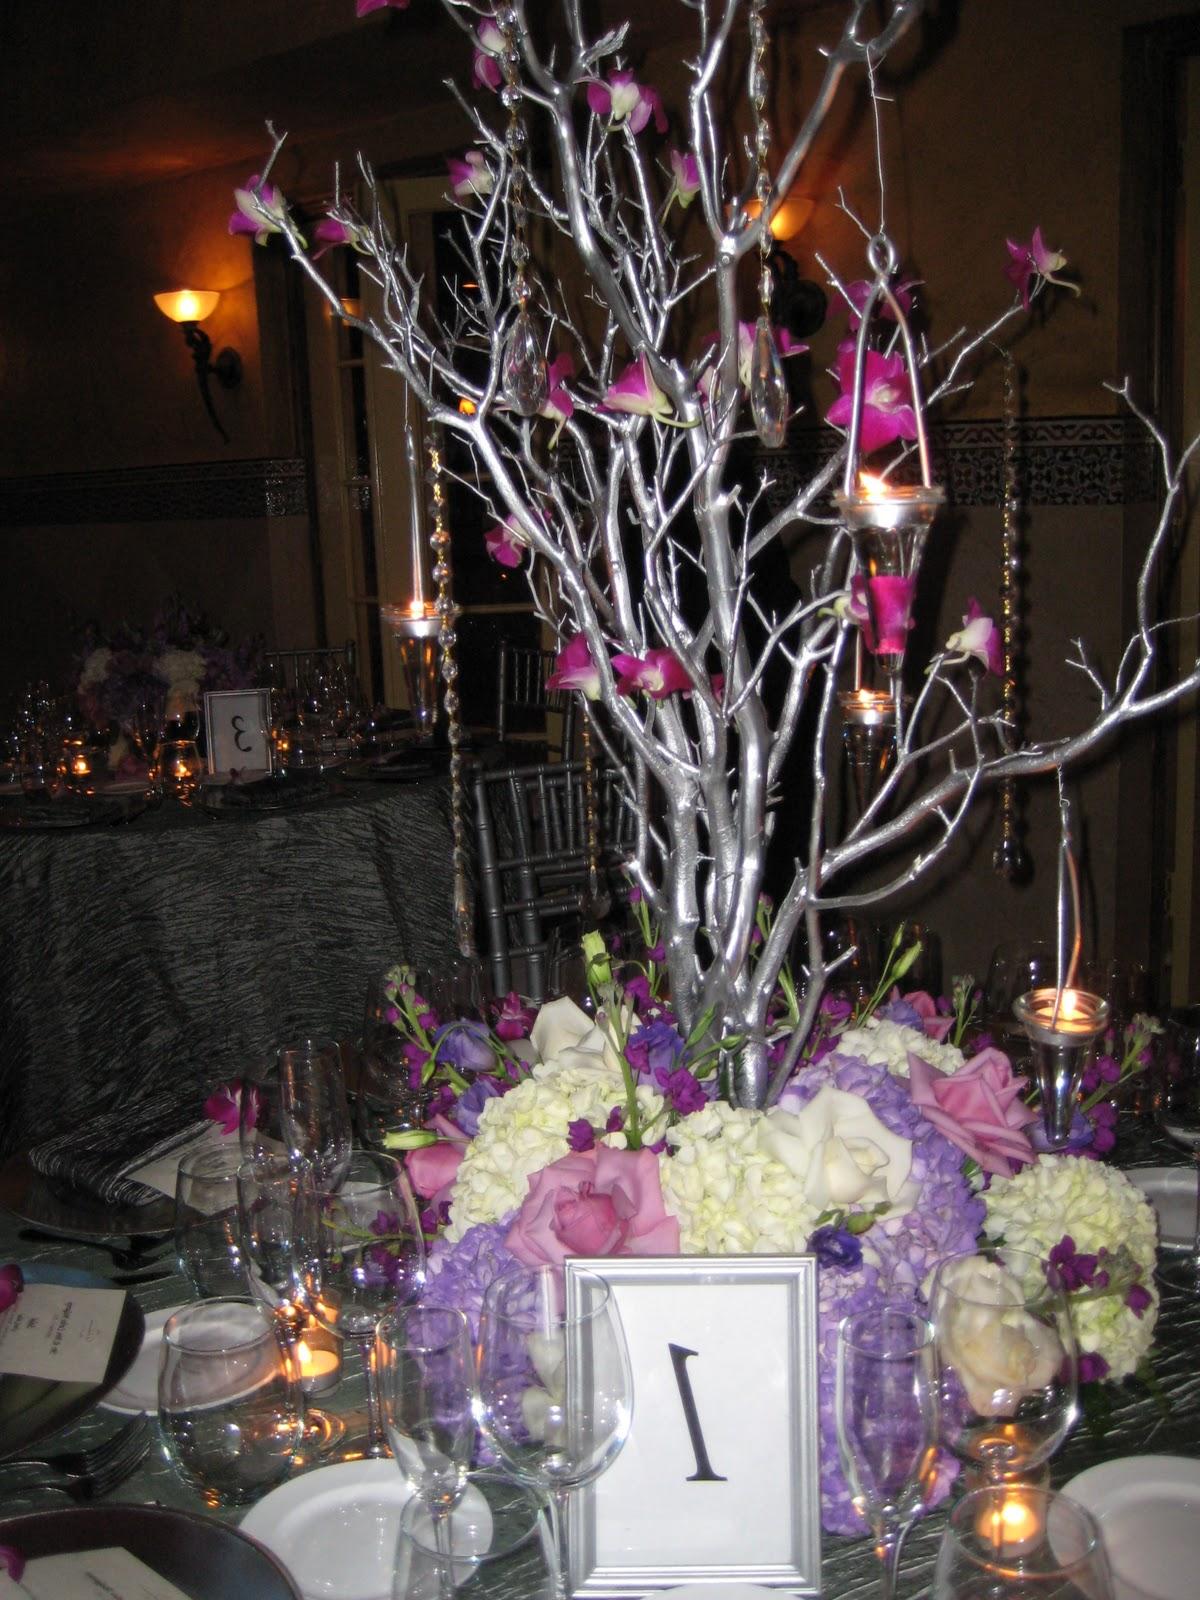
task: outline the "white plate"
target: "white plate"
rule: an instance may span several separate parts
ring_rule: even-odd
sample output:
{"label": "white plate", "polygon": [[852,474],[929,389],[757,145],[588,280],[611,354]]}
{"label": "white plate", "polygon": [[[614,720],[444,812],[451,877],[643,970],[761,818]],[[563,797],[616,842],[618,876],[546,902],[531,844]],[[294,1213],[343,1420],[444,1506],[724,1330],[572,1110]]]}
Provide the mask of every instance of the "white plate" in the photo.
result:
{"label": "white plate", "polygon": [[133,1364],[120,1383],[110,1391],[101,1403],[104,1408],[125,1414],[138,1414],[145,1411],[158,1412],[158,1375],[159,1355],[165,1323],[181,1306],[174,1305],[148,1314],[145,1318],[145,1333],[140,1351]]}
{"label": "white plate", "polygon": [[1197,1185],[1196,1168],[1189,1167],[1148,1167],[1127,1169],[1125,1175],[1147,1195],[1158,1212],[1161,1244],[1171,1248],[1186,1248],[1191,1246],[1195,1234]]}
{"label": "white plate", "polygon": [[781,1600],[780,1591],[740,1582],[723,1583],[711,1582],[701,1582],[659,1592],[664,1595],[670,1594],[677,1600]]}
{"label": "white plate", "polygon": [[1064,1492],[1093,1513],[1100,1525],[1113,1569],[1116,1600],[1176,1600],[1197,1593],[1197,1574],[1200,1569],[1200,1460],[1166,1455],[1128,1457],[1089,1469],[1067,1483]]}
{"label": "white plate", "polygon": [[[392,1600],[401,1513],[411,1495],[394,1459],[344,1463],[314,1470],[281,1485],[252,1507],[241,1521],[241,1531],[258,1540],[284,1564],[307,1600]],[[463,1505],[470,1504],[484,1537],[491,1539],[486,1500],[473,1488],[468,1488]]]}

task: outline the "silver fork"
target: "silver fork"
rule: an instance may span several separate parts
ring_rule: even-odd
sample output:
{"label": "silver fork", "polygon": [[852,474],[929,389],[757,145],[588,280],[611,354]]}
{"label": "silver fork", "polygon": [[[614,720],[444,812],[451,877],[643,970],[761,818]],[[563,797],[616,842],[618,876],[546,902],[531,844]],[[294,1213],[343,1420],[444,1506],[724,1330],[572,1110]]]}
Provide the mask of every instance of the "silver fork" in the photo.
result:
{"label": "silver fork", "polygon": [[44,1457],[22,1457],[0,1461],[0,1473],[13,1469],[33,1469],[40,1473],[56,1473],[71,1477],[89,1476],[105,1471],[112,1460],[123,1460],[129,1450],[148,1440],[149,1424],[146,1415],[139,1415],[97,1444],[79,1451],[68,1451]]}
{"label": "silver fork", "polygon": [[111,1452],[99,1468],[89,1473],[77,1474],[35,1472],[29,1478],[17,1473],[15,1482],[11,1486],[0,1479],[6,1490],[24,1495],[35,1491],[52,1490],[68,1495],[74,1501],[85,1502],[104,1497],[115,1489],[137,1469],[149,1451],[152,1436],[148,1427],[143,1427],[138,1433],[125,1430],[121,1447]]}

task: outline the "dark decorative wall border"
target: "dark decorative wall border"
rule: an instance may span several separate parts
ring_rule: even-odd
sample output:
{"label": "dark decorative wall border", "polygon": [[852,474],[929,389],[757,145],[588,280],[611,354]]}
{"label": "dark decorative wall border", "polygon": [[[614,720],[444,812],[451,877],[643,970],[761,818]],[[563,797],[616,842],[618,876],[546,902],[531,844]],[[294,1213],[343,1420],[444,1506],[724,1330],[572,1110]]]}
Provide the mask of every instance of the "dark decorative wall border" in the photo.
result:
{"label": "dark decorative wall border", "polygon": [[[248,519],[306,515],[309,509],[305,462],[298,457],[0,479],[0,527]],[[1022,424],[1019,457],[1025,504],[1119,504],[1153,499],[1155,461],[1152,446],[1137,425],[1118,417],[1069,417],[1029,420]],[[942,424],[931,431],[936,478],[946,485],[952,503],[959,505],[995,505],[1000,499],[1002,467],[1002,424],[997,418]],[[761,462],[774,480],[771,501],[780,505],[829,457],[834,439],[829,429],[798,429],[782,452],[762,453]]]}
{"label": "dark decorative wall border", "polygon": [[219,462],[18,478],[0,479],[0,527],[12,527],[164,521],[229,520],[301,516],[308,513],[306,466],[300,457]]}

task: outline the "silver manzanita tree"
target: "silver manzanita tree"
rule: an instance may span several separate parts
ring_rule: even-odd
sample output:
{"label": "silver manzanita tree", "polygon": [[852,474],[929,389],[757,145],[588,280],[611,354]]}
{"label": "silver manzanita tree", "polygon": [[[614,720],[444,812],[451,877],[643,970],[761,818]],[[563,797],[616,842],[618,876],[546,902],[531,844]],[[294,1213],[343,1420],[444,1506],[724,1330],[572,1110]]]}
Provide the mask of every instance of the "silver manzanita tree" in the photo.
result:
{"label": "silver manzanita tree", "polygon": [[[863,293],[829,275],[834,296],[866,313],[855,350],[842,362],[841,448],[781,506],[737,449],[752,432],[777,443],[784,427],[786,337],[759,314],[770,298],[765,247],[772,215],[794,187],[845,78],[866,82],[919,15],[922,0],[848,0],[840,35],[828,41],[819,85],[792,145],[767,169],[763,0],[676,0],[694,24],[682,137],[671,148],[653,137],[668,124],[660,98],[623,61],[626,28],[589,34],[579,0],[531,9],[524,0],[413,0],[441,6],[462,32],[475,90],[457,93],[476,130],[475,146],[450,164],[465,270],[475,287],[445,318],[389,230],[370,168],[362,163],[361,205],[339,197],[316,235],[354,248],[381,293],[378,316],[349,317],[266,169],[239,192],[234,227],[283,237],[335,315],[355,321],[410,390],[431,425],[464,440],[479,472],[467,480],[494,510],[493,550],[526,569],[536,610],[560,640],[559,681],[580,691],[601,744],[623,768],[638,831],[631,869],[662,929],[672,1002],[687,1030],[705,1017],[742,1040],[731,1093],[739,1105],[764,1106],[787,1077],[826,981],[821,915],[884,900],[928,870],[949,845],[983,786],[1064,767],[1091,753],[1125,724],[1159,710],[1200,684],[1199,666],[1164,690],[1156,685],[1155,583],[1187,464],[1146,417],[1161,456],[1165,501],[1137,583],[1137,626],[1110,681],[1079,657],[1095,688],[1095,718],[1069,737],[1017,746],[1003,717],[980,709],[970,652],[987,658],[988,625],[934,657],[909,708],[900,696],[891,769],[867,808],[836,837],[829,800],[839,711],[862,626],[852,580],[864,565],[862,544],[828,502],[835,485],[854,491],[860,453],[896,441],[885,475],[906,455],[927,462],[914,378],[930,403],[963,385],[976,354],[1025,311],[1063,262],[1035,237],[1012,255],[1016,296],[986,329],[935,349],[909,339],[889,241],[872,238]],[[783,604],[754,588],[755,566],[787,529],[806,522],[826,528],[824,554],[805,592]],[[805,831],[765,940],[755,930],[774,809],[779,800],[804,805]],[[771,1005],[793,940],[806,931],[807,954],[789,1057],[770,1060]],[[745,61],[746,138],[729,126],[721,102],[736,57]],[[852,889],[847,879],[903,846],[903,866],[876,889]],[[702,213],[704,251],[680,247],[680,216],[689,203]],[[779,792],[785,771],[802,771],[803,798]],[[701,347],[694,330],[713,323],[717,338]],[[363,12],[408,0],[358,0]],[[552,243],[534,259],[533,237]]]}

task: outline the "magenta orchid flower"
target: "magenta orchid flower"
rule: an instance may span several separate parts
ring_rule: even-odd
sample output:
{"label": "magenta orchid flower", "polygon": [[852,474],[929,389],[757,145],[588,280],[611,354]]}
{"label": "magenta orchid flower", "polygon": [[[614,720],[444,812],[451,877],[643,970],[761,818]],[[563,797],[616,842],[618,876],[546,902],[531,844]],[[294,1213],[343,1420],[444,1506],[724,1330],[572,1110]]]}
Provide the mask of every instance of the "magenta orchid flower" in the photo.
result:
{"label": "magenta orchid flower", "polygon": [[331,248],[342,246],[349,246],[361,252],[365,251],[366,230],[332,216],[327,216],[317,223],[313,231],[313,239],[321,244],[321,248],[313,252],[315,260]]}
{"label": "magenta orchid flower", "polygon": [[0,1269],[0,1312],[6,1311],[16,1302],[24,1287],[23,1272],[17,1263],[9,1263]]}
{"label": "magenta orchid flower", "polygon": [[26,1563],[24,1555],[15,1547],[5,1544],[0,1544],[0,1572],[6,1573],[13,1583],[19,1583],[24,1572]]}
{"label": "magenta orchid flower", "polygon": [[500,1039],[507,1041],[528,1037],[537,1015],[536,1009],[523,1004],[520,996],[514,991],[510,991],[499,1004],[495,1024],[495,1032]]}
{"label": "magenta orchid flower", "polygon": [[667,132],[668,123],[661,98],[654,88],[636,83],[632,71],[615,71],[609,75],[607,83],[600,81],[589,82],[587,89],[587,104],[596,115],[608,116],[615,125],[626,121],[631,132],[636,135],[644,129],[652,115],[658,132]]}
{"label": "magenta orchid flower", "polygon": [[578,691],[591,700],[599,700],[601,684],[599,671],[592,657],[586,637],[582,634],[576,634],[556,656],[554,671],[546,678],[546,687],[552,690]]}
{"label": "magenta orchid flower", "polygon": [[521,566],[525,551],[528,547],[528,541],[521,529],[517,516],[511,512],[503,521],[485,532],[484,538],[488,555],[500,565],[513,569]]}
{"label": "magenta orchid flower", "polygon": [[946,641],[945,649],[954,661],[963,661],[973,657],[987,670],[1000,677],[1003,671],[1003,656],[1000,630],[991,617],[985,614],[975,598],[968,599],[967,611],[963,618],[963,628],[952,634]]}
{"label": "magenta orchid flower", "polygon": [[866,577],[860,573],[852,578],[849,590],[838,596],[833,602],[832,609],[835,616],[861,629],[866,647],[873,654],[876,650],[875,636],[871,621]]}
{"label": "magenta orchid flower", "polygon": [[[884,356],[868,349],[865,359],[864,384],[860,440],[861,450],[868,455],[899,438],[915,439],[917,431],[907,374],[901,355]],[[826,414],[825,420],[832,425],[848,429],[852,419],[855,358],[855,341],[847,340],[839,344],[837,377],[843,392]]]}
{"label": "magenta orchid flower", "polygon": [[[869,280],[857,280],[846,285],[845,293],[850,305],[848,313],[848,327],[851,332],[857,331],[861,321],[861,315],[874,285]],[[891,285],[892,292],[906,317],[911,313],[914,303],[913,291],[921,280],[906,278]],[[876,312],[882,319],[895,321],[894,313],[886,299],[881,299],[877,304]]]}
{"label": "magenta orchid flower", "polygon": [[487,165],[482,152],[476,149],[467,150],[463,158],[447,157],[447,164],[453,195],[460,200],[470,197],[481,197],[491,193],[495,186],[495,176],[491,168]]}
{"label": "magenta orchid flower", "polygon": [[1006,276],[1013,282],[1021,296],[1023,308],[1028,310],[1032,292],[1042,282],[1053,283],[1076,294],[1080,293],[1079,286],[1055,275],[1066,265],[1067,258],[1063,253],[1051,250],[1045,245],[1040,226],[1034,228],[1030,241],[1026,244],[1011,239],[1005,240],[1010,259],[1004,270]]}
{"label": "magenta orchid flower", "polygon": [[673,408],[670,400],[657,385],[652,374],[648,357],[644,351],[636,361],[626,368],[606,392],[602,403],[605,409],[628,414],[654,417],[658,422],[673,422]]}
{"label": "magenta orchid flower", "polygon": [[476,36],[477,43],[473,55],[473,82],[478,87],[485,87],[497,91],[501,88],[503,78],[499,58],[504,48],[504,37],[497,23],[490,18],[480,23]]}
{"label": "magenta orchid flower", "polygon": [[915,590],[915,579],[910,576],[882,575],[866,579],[866,589],[869,619],[863,630],[863,640],[872,654],[901,655],[905,652],[908,631],[913,627],[912,609]]}
{"label": "magenta orchid flower", "polygon": [[246,1095],[247,1119],[251,1126],[257,1126],[260,1096],[252,1084],[244,1090],[241,1084],[227,1083],[218,1086],[205,1102],[203,1108],[205,1116],[220,1126],[223,1135],[235,1134],[239,1131],[243,1093]]}
{"label": "magenta orchid flower", "polygon": [[572,399],[564,385],[566,379],[574,377],[574,362],[570,352],[564,352],[549,364],[547,371],[548,394],[538,414],[557,422],[550,444],[552,448],[556,445],[563,426],[572,417],[575,408]]}
{"label": "magenta orchid flower", "polygon": [[670,163],[673,174],[673,184],[666,201],[665,211],[669,211],[673,202],[678,201],[680,207],[686,209],[698,193],[700,186],[700,178],[698,166],[695,158],[691,153],[672,148],[669,152]]}
{"label": "magenta orchid flower", "polygon": [[692,682],[680,659],[668,650],[653,649],[647,651],[643,658],[626,654],[617,654],[612,659],[612,665],[618,676],[617,689],[621,694],[645,693],[654,699],[662,699],[673,693],[692,690]]}
{"label": "magenta orchid flower", "polygon": [[280,191],[272,183],[260,181],[259,174],[251,175],[244,188],[235,188],[234,193],[237,209],[229,218],[228,231],[232,234],[251,234],[259,245],[265,244],[272,234],[281,232],[286,215],[286,208]]}
{"label": "magenta orchid flower", "polygon": [[411,0],[356,0],[356,17],[361,18],[376,10],[391,8],[402,10],[408,9]]}

